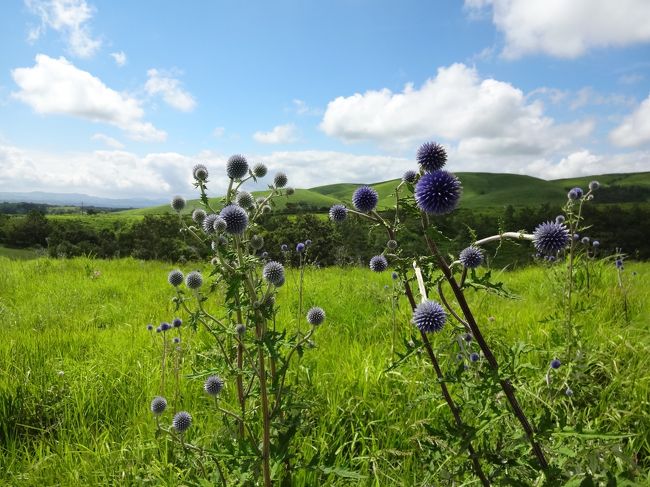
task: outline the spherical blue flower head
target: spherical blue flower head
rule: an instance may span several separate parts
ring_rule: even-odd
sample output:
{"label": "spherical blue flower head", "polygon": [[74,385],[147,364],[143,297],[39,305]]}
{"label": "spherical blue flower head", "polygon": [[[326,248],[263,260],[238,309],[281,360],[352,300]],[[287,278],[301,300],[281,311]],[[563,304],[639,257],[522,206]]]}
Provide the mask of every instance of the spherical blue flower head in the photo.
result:
{"label": "spherical blue flower head", "polygon": [[168,281],[172,286],[176,287],[182,284],[183,282],[184,277],[183,273],[179,270],[173,270],[169,273],[168,277]]}
{"label": "spherical blue flower head", "polygon": [[481,249],[473,246],[469,246],[460,252],[459,259],[463,266],[467,268],[473,269],[478,267],[482,264],[483,260],[483,254]]}
{"label": "spherical blue flower head", "polygon": [[403,175],[402,177],[402,181],[409,183],[415,183],[416,180],[418,175],[416,171],[411,170],[407,170]]}
{"label": "spherical blue flower head", "polygon": [[222,232],[226,231],[227,228],[227,224],[225,220],[219,215],[218,217],[214,219],[213,226],[214,231],[217,232]]}
{"label": "spherical blue flower head", "polygon": [[382,272],[386,270],[388,266],[388,261],[384,255],[378,255],[371,258],[369,265],[370,269],[375,272]]}
{"label": "spherical blue flower head", "polygon": [[253,235],[250,240],[250,245],[254,250],[258,250],[262,248],[264,245],[264,240],[262,236],[260,235]]}
{"label": "spherical blue flower head", "polygon": [[204,389],[207,394],[214,396],[218,395],[222,390],[224,386],[224,380],[220,377],[215,375],[213,376],[209,376],[206,380],[204,384]]}
{"label": "spherical blue flower head", "polygon": [[421,167],[427,172],[433,172],[441,169],[445,164],[447,160],[447,156],[446,151],[443,146],[433,142],[426,142],[420,146],[417,152],[416,158]]}
{"label": "spherical blue flower head", "polygon": [[146,327],[148,331],[153,331],[154,328],[152,324],[148,324],[147,327]]}
{"label": "spherical blue flower head", "polygon": [[359,212],[364,213],[368,213],[375,209],[377,205],[378,201],[378,195],[377,191],[372,188],[368,186],[362,186],[357,189],[354,193],[352,199],[353,205]]}
{"label": "spherical blue flower head", "polygon": [[280,172],[275,175],[274,180],[274,184],[276,188],[281,188],[285,187],[288,182],[288,180],[287,175],[282,172]]}
{"label": "spherical blue flower head", "polygon": [[226,223],[226,232],[233,234],[242,234],[248,226],[248,215],[244,209],[236,205],[229,205],[222,209],[220,215]]}
{"label": "spherical blue flower head", "polygon": [[280,247],[282,252],[287,252],[288,250],[288,245],[286,244],[282,244]]}
{"label": "spherical blue flower head", "polygon": [[418,305],[413,314],[412,322],[424,333],[437,332],[441,330],[446,322],[447,316],[441,305],[434,301],[427,300]]}
{"label": "spherical blue flower head", "polygon": [[192,421],[192,417],[188,412],[184,411],[179,411],[174,417],[172,423],[174,429],[180,433],[185,432],[191,425]]}
{"label": "spherical blue flower head", "polygon": [[160,324],[160,328],[162,332],[165,332],[171,329],[172,327],[169,323],[165,322],[164,322]]}
{"label": "spherical blue flower head", "polygon": [[165,410],[167,406],[167,402],[165,398],[160,396],[156,396],[152,401],[150,407],[151,411],[154,415],[158,415],[162,414]]}
{"label": "spherical blue flower head", "polygon": [[580,236],[578,233],[574,233],[573,236],[573,240],[575,241],[579,240]]}
{"label": "spherical blue flower head", "polygon": [[565,216],[561,215],[558,215],[555,220],[556,223],[561,224],[565,222]]}
{"label": "spherical blue flower head", "polygon": [[340,204],[335,204],[330,208],[329,213],[329,218],[333,221],[338,223],[344,221],[347,217],[347,209],[344,205]]}
{"label": "spherical blue flower head", "polygon": [[266,166],[262,163],[258,163],[253,166],[252,171],[254,175],[258,178],[262,178],[267,175],[268,170]]}
{"label": "spherical blue flower head", "polygon": [[292,187],[286,187],[285,190],[285,194],[288,196],[290,196],[294,194],[295,193],[295,189]]}
{"label": "spherical blue flower head", "polygon": [[215,232],[214,224],[216,220],[220,218],[218,214],[209,214],[203,219],[202,226],[203,229],[206,234],[211,234]]}
{"label": "spherical blue flower head", "polygon": [[393,250],[394,250],[398,247],[398,243],[396,240],[390,239],[392,240],[388,240],[386,245],[388,249]]}
{"label": "spherical blue flower head", "polygon": [[471,333],[466,333],[463,337],[464,341],[468,342],[468,343],[472,341],[473,339],[473,337]]}
{"label": "spherical blue flower head", "polygon": [[203,279],[201,274],[197,271],[192,271],[187,275],[186,280],[186,286],[191,289],[197,289],[201,287],[203,283]]}
{"label": "spherical blue flower head", "polygon": [[308,312],[306,317],[309,324],[316,326],[320,325],[324,322],[325,318],[325,313],[323,309],[319,307],[312,307]]}
{"label": "spherical blue flower head", "polygon": [[470,354],[470,360],[473,362],[477,362],[480,358],[479,354],[475,352],[474,352]]}
{"label": "spherical blue flower head", "polygon": [[250,208],[254,206],[254,199],[250,192],[245,191],[241,191],[236,195],[236,200],[237,204],[243,208]]}
{"label": "spherical blue flower head", "polygon": [[207,216],[205,211],[203,209],[197,208],[192,213],[192,218],[195,223],[201,226],[203,222],[206,216]]}
{"label": "spherical blue flower head", "polygon": [[261,257],[265,259],[268,258],[268,254],[269,255],[267,251],[263,251],[265,252],[262,252]]}
{"label": "spherical blue flower head", "polygon": [[541,253],[547,255],[551,255],[555,254],[566,247],[568,245],[570,238],[568,229],[564,225],[548,221],[537,226],[533,233],[533,242],[536,250]]}
{"label": "spherical blue flower head", "polygon": [[561,366],[561,362],[559,359],[555,358],[550,363],[550,367],[553,369],[557,369]]}
{"label": "spherical blue flower head", "polygon": [[175,211],[179,212],[183,210],[185,208],[186,202],[184,198],[180,196],[174,196],[171,202],[171,206]]}
{"label": "spherical blue flower head", "polygon": [[616,268],[622,270],[624,267],[623,261],[621,258],[617,258],[615,261],[615,264]]}
{"label": "spherical blue flower head", "polygon": [[586,236],[581,239],[581,243],[585,245],[589,245],[590,241],[589,237],[586,237]]}
{"label": "spherical blue flower head", "polygon": [[589,187],[588,185],[590,191],[594,191],[600,188],[600,184],[599,182],[594,180],[589,183]]}
{"label": "spherical blue flower head", "polygon": [[181,340],[180,337],[174,337],[173,339],[173,343],[176,344],[180,344]]}
{"label": "spherical blue flower head", "polygon": [[393,280],[397,280],[399,277],[400,276],[396,273],[398,272],[393,272],[391,276]]}
{"label": "spherical blue flower head", "polygon": [[245,157],[237,154],[230,157],[227,162],[226,169],[227,176],[232,179],[240,179],[246,176],[248,169],[248,163]]}
{"label": "spherical blue flower head", "polygon": [[308,239],[304,242],[306,247],[311,246],[312,242],[312,240]]}
{"label": "spherical blue flower head", "polygon": [[174,328],[178,328],[182,326],[182,320],[179,318],[174,318],[173,322],[172,320],[172,325]]}
{"label": "spherical blue flower head", "polygon": [[194,166],[192,173],[194,178],[198,181],[206,181],[208,177],[208,171],[205,165],[202,164],[198,164]]}
{"label": "spherical blue flower head", "polygon": [[573,392],[571,388],[569,387],[567,387],[565,391],[565,394],[569,397],[573,396],[574,393]]}
{"label": "spherical blue flower head", "polygon": [[598,247],[600,246],[600,242],[598,240],[594,240],[592,243],[593,247]]}
{"label": "spherical blue flower head", "polygon": [[158,333],[161,333],[162,331],[162,329],[159,325],[156,329],[157,334]]}
{"label": "spherical blue flower head", "polygon": [[235,332],[239,335],[241,336],[245,334],[246,330],[246,326],[243,324],[237,324],[235,328]]}
{"label": "spherical blue flower head", "polygon": [[284,268],[282,264],[276,261],[270,261],[264,266],[263,271],[263,276],[266,280],[272,284],[277,286],[284,282]]}
{"label": "spherical blue flower head", "polygon": [[305,249],[305,244],[301,242],[296,245],[296,250],[298,253],[302,253]]}
{"label": "spherical blue flower head", "polygon": [[414,194],[416,202],[419,208],[425,212],[431,214],[440,215],[449,213],[455,209],[461,196],[462,189],[460,181],[452,174],[446,171],[440,170],[425,174],[421,177],[416,185]]}
{"label": "spherical blue flower head", "polygon": [[576,200],[580,199],[583,195],[583,191],[580,187],[575,187],[568,192],[568,198],[572,200]]}

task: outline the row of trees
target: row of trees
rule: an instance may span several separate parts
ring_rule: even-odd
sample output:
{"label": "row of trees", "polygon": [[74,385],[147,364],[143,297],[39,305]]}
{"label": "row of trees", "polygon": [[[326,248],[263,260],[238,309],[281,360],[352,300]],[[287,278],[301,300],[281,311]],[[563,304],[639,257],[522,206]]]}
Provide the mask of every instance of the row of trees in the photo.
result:
{"label": "row of trees", "polygon": [[[5,246],[19,248],[41,248],[51,256],[63,258],[84,255],[106,258],[132,256],[136,258],[176,261],[203,259],[210,255],[209,247],[201,244],[189,235],[179,232],[180,224],[176,215],[146,216],[140,221],[118,221],[110,228],[102,228],[98,225],[89,225],[87,219],[51,219],[36,210],[22,217],[0,215],[0,240]],[[342,224],[335,225],[322,214],[307,213],[296,215],[278,215],[266,217],[261,232],[266,244],[260,252],[267,251],[270,258],[282,260],[297,259],[295,245],[308,239],[313,242],[309,250],[309,260],[321,266],[335,265],[366,264],[369,258],[381,252],[385,246],[385,236],[363,219],[351,218]],[[560,209],[544,205],[537,208],[524,208],[516,209],[511,206],[499,211],[492,209],[481,211],[461,210],[435,220],[436,227],[447,239],[442,245],[444,252],[455,254],[474,240],[492,234],[496,228],[506,231],[533,230],[537,224],[554,218]],[[646,204],[628,207],[587,205],[584,210],[586,222],[592,225],[585,235],[600,242],[600,252],[604,254],[612,253],[618,248],[637,259],[650,259],[650,209]],[[533,258],[533,251],[529,243],[509,243],[487,249],[494,266],[507,263],[525,264]],[[398,243],[414,254],[424,252],[419,224],[411,220],[402,231],[403,241]],[[283,244],[288,246],[289,252],[280,251]]]}

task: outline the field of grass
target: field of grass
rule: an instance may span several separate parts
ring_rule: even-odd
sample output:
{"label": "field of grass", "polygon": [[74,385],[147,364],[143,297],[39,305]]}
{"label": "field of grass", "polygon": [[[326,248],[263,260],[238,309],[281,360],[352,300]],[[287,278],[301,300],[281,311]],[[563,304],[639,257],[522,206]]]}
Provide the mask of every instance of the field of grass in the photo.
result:
{"label": "field of grass", "polygon": [[33,250],[29,249],[17,249],[5,247],[0,245],[0,258],[5,257],[9,259],[33,259],[38,258],[40,254]]}
{"label": "field of grass", "polygon": [[[170,300],[173,291],[166,281],[169,264],[131,260],[9,260],[0,257],[0,466],[0,485],[211,485],[200,481],[201,471],[187,465],[181,452],[156,437],[156,425],[148,409],[151,398],[160,392],[160,338],[146,331],[145,324],[171,320],[176,314]],[[413,331],[406,303],[401,301],[393,316],[391,273],[378,274],[358,268],[307,270],[304,308],[315,305],[325,308],[328,320],[316,331],[314,348],[306,351],[294,378],[310,391],[304,429],[297,434],[296,447],[306,456],[319,454],[320,468],[296,472],[293,485],[452,485],[446,475],[464,475],[465,481],[454,485],[475,485],[465,453],[434,433],[451,420],[425,355],[415,354],[390,372],[393,326],[399,337],[396,350],[402,352]],[[615,271],[611,262],[592,269],[590,294],[582,294],[576,319],[583,347],[584,375],[569,384],[575,394],[571,398],[563,394],[569,372],[562,367],[549,387],[544,379],[551,358],[564,354],[564,326],[558,317],[560,289],[555,269],[531,268],[499,276],[520,299],[512,300],[471,292],[468,296],[480,323],[500,362],[516,364],[515,384],[523,407],[535,424],[550,420],[550,429],[541,440],[554,467],[571,471],[578,485],[588,473],[620,475],[618,485],[646,485],[650,480],[650,338],[647,331],[650,314],[650,264],[627,263],[624,276],[629,287],[629,322],[625,320]],[[179,407],[191,412],[195,420],[187,440],[193,443],[220,443],[223,418],[213,411],[198,379],[183,379]],[[208,333],[182,328],[183,374],[191,374],[204,367],[212,344]],[[297,307],[296,274],[292,273],[278,295],[278,327],[295,328]],[[475,440],[487,458],[499,452],[489,443],[497,432],[513,429],[503,401],[500,418],[482,426]],[[471,406],[472,378],[477,378],[483,364],[470,364],[468,384],[449,384],[469,424],[481,415]],[[457,370],[454,336],[449,327],[431,339],[446,371]],[[225,403],[236,403],[233,384],[226,375]],[[501,457],[503,475],[516,477],[517,469]],[[519,439],[520,455],[529,455],[526,440]],[[210,301],[208,307],[221,316],[219,302]]]}

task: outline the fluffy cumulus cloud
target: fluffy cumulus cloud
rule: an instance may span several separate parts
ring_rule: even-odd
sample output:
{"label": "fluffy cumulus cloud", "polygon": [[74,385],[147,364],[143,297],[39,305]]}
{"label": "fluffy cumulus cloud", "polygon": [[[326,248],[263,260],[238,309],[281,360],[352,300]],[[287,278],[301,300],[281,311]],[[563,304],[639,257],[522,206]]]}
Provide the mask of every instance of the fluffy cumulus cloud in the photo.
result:
{"label": "fluffy cumulus cloud", "polygon": [[608,155],[600,154],[594,154],[587,149],[583,149],[571,153],[557,162],[541,160],[530,163],[526,168],[525,174],[533,175],[545,179],[556,179],[612,173],[644,172],[650,170],[650,151],[639,151],[628,153],[612,154]]}
{"label": "fluffy cumulus cloud", "polygon": [[650,2],[644,0],[465,0],[465,6],[474,16],[479,12],[491,12],[492,20],[498,30],[504,34],[505,44],[502,54],[507,58],[518,58],[526,54],[543,53],[562,58],[574,58],[583,54],[592,47],[621,46],[650,41]]}
{"label": "fluffy cumulus cloud", "polygon": [[126,64],[127,58],[126,54],[122,51],[118,51],[120,52],[114,52],[109,55],[114,59],[114,60],[116,64],[120,67],[124,66]]}
{"label": "fluffy cumulus cloud", "polygon": [[296,125],[292,124],[287,124],[285,125],[281,125],[275,126],[270,132],[264,132],[258,131],[253,136],[254,140],[261,143],[270,144],[294,143],[298,138]]}
{"label": "fluffy cumulus cloud", "polygon": [[121,143],[121,142],[114,138],[101,133],[95,133],[91,138],[91,140],[103,143],[107,146],[116,149],[123,149],[125,145]]}
{"label": "fluffy cumulus cloud", "polygon": [[508,83],[492,79],[481,79],[475,69],[460,63],[438,69],[437,77],[428,79],[419,89],[410,84],[399,94],[386,89],[337,98],[329,103],[320,126],[325,133],[348,142],[367,140],[374,141],[385,147],[398,146],[412,148],[414,142],[434,138],[458,145],[459,152],[467,156],[493,157],[542,156],[569,145],[576,139],[589,134],[594,125],[589,119],[569,124],[558,124],[544,113],[543,103],[539,100],[530,101],[521,90]]}
{"label": "fluffy cumulus cloud", "polygon": [[38,114],[59,114],[68,115],[96,122],[107,123],[120,128],[133,140],[161,141],[166,139],[166,133],[154,127],[151,123],[143,121],[144,113],[138,100],[127,94],[118,92],[108,87],[97,77],[76,67],[63,57],[56,59],[43,54],[38,54],[33,67],[19,68],[12,70],[11,74],[19,89],[12,96],[28,105]]}
{"label": "fluffy cumulus cloud", "polygon": [[190,112],[195,108],[196,102],[193,96],[183,88],[180,80],[165,72],[155,69],[150,69],[147,73],[148,79],[145,85],[145,89],[148,94],[152,96],[160,95],[169,106],[181,111]]}
{"label": "fluffy cumulus cloud", "polygon": [[101,41],[92,36],[88,23],[92,19],[95,9],[84,0],[25,0],[26,5],[30,11],[39,17],[40,24],[30,29],[28,39],[33,42],[43,35],[48,28],[58,32],[63,35],[67,43],[70,54],[83,58],[88,58],[95,54],[101,45]]}
{"label": "fluffy cumulus cloud", "polygon": [[610,139],[614,144],[624,147],[635,147],[650,143],[650,94],[636,109],[633,113],[626,117],[620,125],[610,132]]}

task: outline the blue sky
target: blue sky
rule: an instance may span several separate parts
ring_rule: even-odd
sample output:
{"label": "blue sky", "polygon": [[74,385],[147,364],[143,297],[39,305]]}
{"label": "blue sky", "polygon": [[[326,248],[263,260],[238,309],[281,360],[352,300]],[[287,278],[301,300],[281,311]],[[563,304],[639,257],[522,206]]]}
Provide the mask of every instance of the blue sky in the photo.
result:
{"label": "blue sky", "polygon": [[478,0],[452,1],[289,1],[193,2],[69,0],[9,0],[0,9],[0,190],[80,192],[103,196],[165,197],[173,192],[191,196],[190,168],[199,161],[211,168],[215,193],[224,189],[224,161],[233,153],[245,154],[252,162],[265,161],[273,171],[285,171],[296,188],[339,182],[372,182],[395,178],[413,166],[414,152],[423,141],[436,140],[448,147],[450,171],[516,172],[549,179],[602,173],[650,170],[650,3],[645,0]]}

